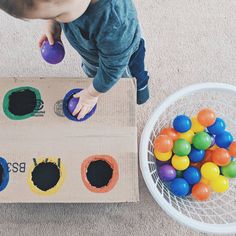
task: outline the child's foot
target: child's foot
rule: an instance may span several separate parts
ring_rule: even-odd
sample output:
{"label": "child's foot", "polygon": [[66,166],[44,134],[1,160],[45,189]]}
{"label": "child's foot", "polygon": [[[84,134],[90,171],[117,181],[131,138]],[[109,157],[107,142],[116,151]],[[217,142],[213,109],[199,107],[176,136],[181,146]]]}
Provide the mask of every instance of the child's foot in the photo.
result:
{"label": "child's foot", "polygon": [[148,83],[146,86],[142,88],[137,90],[137,104],[140,105],[145,103],[149,98],[149,90]]}

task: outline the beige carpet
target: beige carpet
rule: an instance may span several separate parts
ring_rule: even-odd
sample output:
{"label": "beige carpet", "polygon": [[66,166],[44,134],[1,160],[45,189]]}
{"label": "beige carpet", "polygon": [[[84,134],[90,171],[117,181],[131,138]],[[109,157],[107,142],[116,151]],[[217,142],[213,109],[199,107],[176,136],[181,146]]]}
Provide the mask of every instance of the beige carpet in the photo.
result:
{"label": "beige carpet", "polygon": [[[151,99],[147,104],[138,108],[138,119],[139,137],[147,119],[152,111],[166,96],[187,85],[202,81],[215,81],[236,84],[236,78],[236,0],[135,0],[148,44],[147,64],[151,77]],[[154,201],[148,191],[140,174],[140,202],[136,204],[51,204],[40,205],[36,204],[0,205],[0,235],[136,235],[198,235],[198,234],[176,223],[166,215]],[[56,66],[49,66],[41,60],[37,46],[37,39],[41,31],[40,22],[24,22],[15,20],[0,12],[0,76],[82,76],[78,54],[65,42],[67,55],[63,64]]]}

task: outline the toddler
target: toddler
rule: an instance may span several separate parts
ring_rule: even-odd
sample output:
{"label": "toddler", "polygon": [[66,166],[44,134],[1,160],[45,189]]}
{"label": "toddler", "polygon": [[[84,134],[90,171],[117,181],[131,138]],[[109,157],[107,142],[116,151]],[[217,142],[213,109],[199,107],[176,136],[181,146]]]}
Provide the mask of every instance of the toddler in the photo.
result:
{"label": "toddler", "polygon": [[111,89],[121,77],[135,77],[137,81],[137,104],[144,104],[149,98],[149,94],[148,83],[149,77],[144,65],[145,49],[145,43],[141,36],[140,28],[135,7],[132,0],[0,0],[0,8],[15,17],[23,19],[43,19],[47,20],[44,34],[42,36],[39,41],[40,48],[44,40],[48,40],[52,46],[56,40],[61,40],[61,30],[63,30],[66,37],[75,50],[80,54],[82,61],[82,68],[88,77],[94,78],[90,86],[79,93],[75,94],[74,97],[79,98],[79,102],[73,114],[79,119],[83,118],[94,106],[97,103],[99,96]]}

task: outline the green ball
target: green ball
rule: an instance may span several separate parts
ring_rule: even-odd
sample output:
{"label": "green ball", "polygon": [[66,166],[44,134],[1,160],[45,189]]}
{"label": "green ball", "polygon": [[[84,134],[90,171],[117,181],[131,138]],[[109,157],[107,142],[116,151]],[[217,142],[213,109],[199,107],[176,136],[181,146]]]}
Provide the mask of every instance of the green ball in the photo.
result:
{"label": "green ball", "polygon": [[176,170],[176,177],[179,178],[183,177],[183,172],[182,171]]}
{"label": "green ball", "polygon": [[211,137],[205,132],[201,132],[196,134],[195,134],[193,138],[193,146],[197,149],[201,150],[205,150],[209,148],[211,145]]}
{"label": "green ball", "polygon": [[236,178],[236,161],[231,161],[230,164],[229,164],[226,166],[221,167],[222,173],[225,177],[232,178]]}
{"label": "green ball", "polygon": [[184,139],[177,139],[179,140],[175,141],[173,151],[177,156],[186,156],[190,153],[191,149],[191,146],[189,142]]}

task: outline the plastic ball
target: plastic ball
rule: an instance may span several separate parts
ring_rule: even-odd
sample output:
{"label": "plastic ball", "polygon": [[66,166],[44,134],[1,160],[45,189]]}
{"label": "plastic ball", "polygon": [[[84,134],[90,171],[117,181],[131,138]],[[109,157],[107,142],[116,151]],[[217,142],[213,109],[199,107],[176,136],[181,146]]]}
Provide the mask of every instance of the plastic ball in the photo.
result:
{"label": "plastic ball", "polygon": [[194,134],[195,133],[191,130],[188,131],[184,133],[180,133],[179,138],[180,139],[184,139],[190,143],[191,145]]}
{"label": "plastic ball", "polygon": [[208,185],[204,184],[206,183],[198,182],[200,183],[195,184],[192,189],[192,194],[193,198],[194,198],[199,201],[204,201],[208,200],[211,194],[211,191]]}
{"label": "plastic ball", "polygon": [[205,132],[201,132],[196,134],[195,135],[193,138],[193,146],[197,149],[201,150],[205,150],[209,148],[211,144],[211,137]]}
{"label": "plastic ball", "polygon": [[200,123],[201,124],[206,127],[210,126],[214,124],[216,120],[216,116],[214,112],[215,111],[210,110],[212,109],[204,108],[206,109],[203,109],[198,113],[197,118]]}
{"label": "plastic ball", "polygon": [[227,166],[223,166],[221,170],[223,175],[226,177],[231,178],[236,178],[236,163],[235,161],[231,161]]}
{"label": "plastic ball", "polygon": [[203,132],[205,129],[206,128],[202,125],[200,123],[197,118],[197,116],[193,116],[191,120],[192,124],[191,130],[195,133]]}
{"label": "plastic ball", "polygon": [[213,147],[215,144],[215,139],[214,135],[210,134],[212,133],[207,132],[207,133],[210,137],[211,139],[211,143],[210,147]]}
{"label": "plastic ball", "polygon": [[231,143],[229,147],[229,151],[230,155],[236,157],[236,142],[235,141]]}
{"label": "plastic ball", "polygon": [[223,148],[219,148],[215,150],[212,153],[212,157],[211,157],[213,162],[217,165],[220,166],[225,166],[229,164],[231,160],[231,157],[228,151],[229,150],[227,150]]}
{"label": "plastic ball", "polygon": [[157,151],[154,149],[154,156],[158,159],[156,160],[163,161],[168,161],[172,156],[172,151],[170,151],[166,153],[161,153]]}
{"label": "plastic ball", "polygon": [[162,135],[166,135],[170,137],[173,141],[176,141],[179,137],[179,133],[173,128],[165,128],[161,130],[160,134]]}
{"label": "plastic ball", "polygon": [[216,118],[216,120],[214,124],[210,126],[207,127],[208,131],[212,134],[214,135],[218,135],[222,133],[223,132],[224,132],[226,126],[224,120],[220,118]]}
{"label": "plastic ball", "polygon": [[159,175],[161,179],[161,180],[165,181],[169,182],[167,181],[171,181],[176,178],[176,170],[170,165],[166,164],[166,165],[161,166],[159,170]]}
{"label": "plastic ball", "polygon": [[210,150],[206,150],[205,153],[205,154],[204,158],[203,163],[210,162],[212,162],[212,152],[214,152]]}
{"label": "plastic ball", "polygon": [[177,178],[173,180],[170,186],[171,192],[175,195],[180,197],[184,197],[185,196],[189,193],[190,187],[188,183],[185,179],[181,178]]}
{"label": "plastic ball", "polygon": [[189,167],[183,172],[183,176],[186,181],[190,184],[192,185],[197,183],[199,182],[201,178],[201,174],[199,170],[195,167],[191,166]]}
{"label": "plastic ball", "polygon": [[212,146],[207,150],[209,150],[213,151],[219,148],[216,144]]}
{"label": "plastic ball", "polygon": [[228,148],[231,144],[233,141],[233,137],[230,132],[226,131],[224,131],[224,132],[218,135],[216,135],[215,142],[216,140],[216,145],[219,147],[224,148]]}
{"label": "plastic ball", "polygon": [[229,188],[229,180],[225,177],[221,175],[218,176],[218,177],[210,182],[210,185],[213,191],[221,193],[226,192]]}
{"label": "plastic ball", "polygon": [[173,141],[169,136],[165,135],[159,135],[159,137],[158,135],[154,141],[154,149],[158,151],[158,152],[165,153],[166,153],[172,150],[173,146]]}
{"label": "plastic ball", "polygon": [[204,159],[205,153],[205,151],[203,150],[195,149],[193,146],[191,149],[191,153],[190,151],[189,156],[191,162],[196,162],[194,163],[200,162]]}
{"label": "plastic ball", "polygon": [[175,130],[181,133],[187,132],[187,131],[191,129],[191,122],[190,118],[185,115],[180,115],[176,117],[173,122],[173,126]]}
{"label": "plastic ball", "polygon": [[201,168],[201,173],[204,178],[208,180],[212,180],[216,179],[219,175],[220,174],[220,170],[218,166],[215,164],[211,162],[206,162],[208,163],[204,163]]}
{"label": "plastic ball", "polygon": [[57,64],[61,62],[64,58],[65,54],[64,46],[63,45],[60,41],[57,41],[53,44],[55,45],[50,45],[48,41],[49,40],[45,40],[42,45],[41,50],[41,54],[44,60],[50,64]]}
{"label": "plastic ball", "polygon": [[191,149],[191,146],[189,142],[183,139],[177,139],[179,140],[175,141],[173,149],[173,151],[176,155],[181,156],[186,156],[190,153]]}
{"label": "plastic ball", "polygon": [[72,114],[76,107],[79,101],[79,99],[73,97],[69,100],[68,105],[68,109],[70,112]]}
{"label": "plastic ball", "polygon": [[191,166],[195,167],[199,169],[200,169],[203,164],[201,163],[203,162],[196,162],[198,163],[192,162],[191,161],[190,166]]}
{"label": "plastic ball", "polygon": [[190,163],[189,158],[186,156],[180,156],[174,155],[172,158],[171,163],[173,167],[177,170],[181,170],[179,171],[187,169]]}

